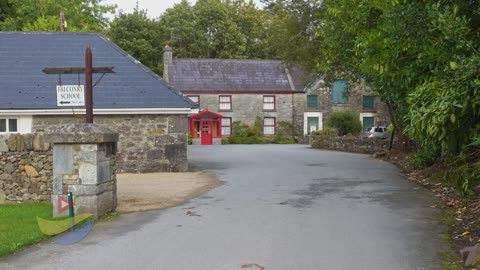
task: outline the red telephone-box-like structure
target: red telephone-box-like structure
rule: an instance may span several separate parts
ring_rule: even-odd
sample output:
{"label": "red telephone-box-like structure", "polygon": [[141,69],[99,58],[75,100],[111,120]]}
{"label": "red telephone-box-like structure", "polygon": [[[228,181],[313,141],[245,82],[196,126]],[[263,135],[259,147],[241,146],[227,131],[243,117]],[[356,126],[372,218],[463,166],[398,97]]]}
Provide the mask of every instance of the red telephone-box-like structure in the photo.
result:
{"label": "red telephone-box-like structure", "polygon": [[222,127],[221,125],[223,116],[219,114],[210,111],[208,109],[190,117],[190,133],[192,137],[192,140],[200,140],[200,144],[205,145],[209,145],[214,144],[214,138],[222,138]]}

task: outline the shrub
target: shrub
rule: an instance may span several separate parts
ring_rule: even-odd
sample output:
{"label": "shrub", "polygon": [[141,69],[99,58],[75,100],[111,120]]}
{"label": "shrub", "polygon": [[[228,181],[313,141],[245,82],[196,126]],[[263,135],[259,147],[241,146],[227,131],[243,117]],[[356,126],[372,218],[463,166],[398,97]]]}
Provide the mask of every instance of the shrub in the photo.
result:
{"label": "shrub", "polygon": [[222,137],[221,142],[222,146],[224,144],[229,144],[230,142],[229,141],[229,137]]}
{"label": "shrub", "polygon": [[343,136],[349,134],[355,135],[359,135],[362,131],[362,125],[360,121],[357,113],[350,111],[344,111],[340,112],[332,112],[329,117],[327,125],[333,128],[337,129],[339,136]]}
{"label": "shrub", "polygon": [[418,151],[414,153],[409,156],[409,160],[410,164],[417,168],[423,168],[428,167],[434,164],[440,158],[441,154],[440,148],[439,147],[432,144],[428,145],[425,145],[421,147]]}
{"label": "shrub", "polygon": [[239,121],[233,121],[232,126],[233,131],[231,136],[222,138],[222,144],[287,144],[291,144],[295,143],[295,139],[290,135],[294,127],[288,122],[281,122],[277,123],[277,134],[273,136],[263,136],[263,119],[260,117],[258,115],[253,126],[249,126]]}
{"label": "shrub", "polygon": [[313,131],[312,134],[315,135],[324,136],[333,137],[337,136],[337,130],[332,128],[325,128],[325,129]]}
{"label": "shrub", "polygon": [[192,145],[193,141],[192,143],[192,136],[189,132],[187,136],[187,141],[188,145]]}

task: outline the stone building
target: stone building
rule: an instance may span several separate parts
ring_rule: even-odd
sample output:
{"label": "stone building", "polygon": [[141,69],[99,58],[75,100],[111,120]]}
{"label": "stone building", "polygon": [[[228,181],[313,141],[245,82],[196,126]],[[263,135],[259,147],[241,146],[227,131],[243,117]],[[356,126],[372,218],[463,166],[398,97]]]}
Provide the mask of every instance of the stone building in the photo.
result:
{"label": "stone building", "polygon": [[[313,130],[323,129],[331,112],[343,110],[351,110],[359,113],[359,119],[365,127],[377,125],[385,125],[389,123],[385,104],[364,83],[354,83],[340,78],[330,83],[325,81],[322,75],[317,76],[304,72],[297,68],[288,68],[278,60],[203,59],[173,59],[172,48],[167,46],[164,50],[164,79],[173,87],[181,91],[193,101],[198,104],[203,113],[191,118],[190,128],[194,143],[209,144],[219,142],[218,137],[231,135],[231,122],[238,120],[250,125],[254,122],[257,116],[263,117],[264,125],[264,134],[268,135],[276,133],[276,124],[280,121],[285,121],[294,125],[297,135],[307,135]],[[209,138],[202,141],[204,137]]]}
{"label": "stone building", "polygon": [[364,82],[354,82],[342,79],[336,79],[330,82],[326,82],[322,75],[318,75],[305,89],[303,95],[297,95],[295,101],[297,110],[295,114],[295,126],[297,130],[301,130],[303,135],[307,135],[314,130],[321,130],[326,126],[329,115],[333,112],[338,111],[353,111],[359,113],[359,119],[364,129],[368,127],[380,125],[388,125],[390,122],[386,105],[373,90],[366,86]]}
{"label": "stone building", "polygon": [[[85,121],[85,106],[70,106],[69,99],[74,102],[83,100],[84,74],[47,74],[41,71],[45,68],[60,67],[85,67],[85,46],[90,45],[93,51],[93,67],[113,67],[114,73],[94,74],[93,79],[94,86],[93,101],[94,123],[108,128],[119,133],[117,165],[120,172],[187,171],[187,134],[189,125],[188,116],[199,112],[197,106],[178,91],[168,86],[162,79],[101,34],[91,33],[42,33],[0,32],[0,134],[48,132],[61,125]],[[60,91],[74,87],[78,97],[70,96],[62,96]]]}
{"label": "stone building", "polygon": [[[194,143],[208,144],[218,142],[220,137],[231,135],[233,121],[240,121],[251,126],[257,117],[262,117],[264,126],[264,135],[275,135],[277,123],[282,121],[290,123],[294,122],[295,96],[298,92],[303,95],[304,88],[312,77],[298,69],[289,70],[280,60],[249,60],[227,59],[173,59],[171,47],[166,47],[164,51],[164,78],[170,86],[182,92],[198,105],[202,114],[192,117],[190,128]],[[204,141],[200,138],[209,138]]]}

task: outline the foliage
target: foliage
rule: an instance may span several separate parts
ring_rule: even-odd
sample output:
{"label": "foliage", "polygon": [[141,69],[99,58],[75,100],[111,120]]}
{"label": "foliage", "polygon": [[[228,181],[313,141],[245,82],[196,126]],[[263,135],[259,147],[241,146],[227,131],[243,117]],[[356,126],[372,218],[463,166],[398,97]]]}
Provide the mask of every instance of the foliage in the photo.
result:
{"label": "foliage", "polygon": [[[281,125],[283,130],[275,135],[271,136],[263,136],[263,122],[261,117],[257,115],[255,122],[253,126],[249,126],[245,124],[240,121],[234,121],[232,124],[232,135],[228,137],[222,137],[222,144],[291,144],[295,143],[295,139],[291,135],[290,127],[291,127],[290,123],[286,122]],[[281,123],[283,122],[278,122],[277,125]]]}
{"label": "foliage", "polygon": [[438,145],[432,144],[428,144],[430,145],[425,145],[421,147],[418,151],[414,153],[409,156],[409,162],[416,168],[423,168],[431,166],[440,159],[441,153],[440,149]]}
{"label": "foliage", "polygon": [[193,143],[193,141],[191,133],[188,133],[187,137],[187,141],[188,145],[192,145]]}
{"label": "foliage", "polygon": [[338,112],[332,112],[329,117],[327,123],[328,126],[336,129],[339,136],[343,136],[349,134],[353,135],[357,135],[361,133],[362,129],[362,125],[359,119],[358,113],[351,111],[340,111]]}
{"label": "foliage", "polygon": [[261,10],[257,9],[252,1],[240,0],[199,0],[194,5],[190,5],[186,0],[184,0],[166,11],[160,18],[160,22],[168,32],[164,33],[168,35],[167,40],[174,48],[177,56],[185,58],[263,58],[267,56],[267,46],[265,46],[265,26],[267,13]]}
{"label": "foliage", "polygon": [[106,16],[107,13],[113,13],[116,7],[115,5],[106,5],[102,4],[103,0],[32,0],[16,1],[8,0],[0,2],[0,30],[5,31],[60,31],[59,15],[63,10],[67,23],[67,31],[74,32],[80,31],[85,32],[103,32],[107,26],[108,28],[109,20]]}
{"label": "foliage", "polygon": [[322,136],[331,137],[333,137],[337,136],[338,133],[336,129],[330,128],[326,128],[321,130],[316,130],[312,132],[313,135]]}
{"label": "foliage", "polygon": [[159,22],[148,18],[145,10],[140,10],[138,7],[134,9],[133,13],[128,14],[121,12],[114,19],[108,32],[109,37],[118,45],[155,72],[159,74],[162,69],[163,71],[162,52],[163,47],[162,45],[164,42],[158,33],[161,33],[163,29]]}

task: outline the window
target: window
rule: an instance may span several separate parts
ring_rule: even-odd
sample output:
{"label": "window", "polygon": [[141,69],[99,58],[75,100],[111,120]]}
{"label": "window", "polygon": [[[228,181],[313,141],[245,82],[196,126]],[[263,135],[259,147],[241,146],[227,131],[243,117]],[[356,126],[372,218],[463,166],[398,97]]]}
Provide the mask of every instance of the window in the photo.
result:
{"label": "window", "polygon": [[363,129],[366,130],[367,130],[368,127],[371,127],[375,125],[375,118],[373,117],[363,117],[362,121],[363,123]]}
{"label": "window", "polygon": [[373,96],[363,96],[363,110],[374,110],[375,106],[375,97]]}
{"label": "window", "polygon": [[318,109],[318,95],[307,95],[307,109]]}
{"label": "window", "polygon": [[265,117],[264,120],[264,135],[274,135],[275,133],[275,122],[276,122],[274,117]]}
{"label": "window", "polygon": [[230,96],[219,96],[219,111],[231,111],[232,109],[232,97]]}
{"label": "window", "polygon": [[307,134],[310,134],[312,131],[319,130],[319,118],[317,117],[307,117]]}
{"label": "window", "polygon": [[3,132],[16,132],[18,131],[17,124],[17,119],[7,119],[5,118],[1,119],[0,117],[0,133]]}
{"label": "window", "polygon": [[348,99],[347,95],[348,93],[348,84],[346,80],[337,80],[333,82],[332,91],[333,104],[343,104],[347,103]]}
{"label": "window", "polygon": [[222,118],[222,123],[221,121],[222,127],[222,136],[227,136],[231,135],[232,118],[226,117],[224,118]]}
{"label": "window", "polygon": [[200,105],[200,96],[198,95],[191,95],[191,96],[189,95],[188,97],[190,100],[198,105]]}
{"label": "window", "polygon": [[266,111],[274,111],[275,109],[275,96],[263,96],[263,110]]}

